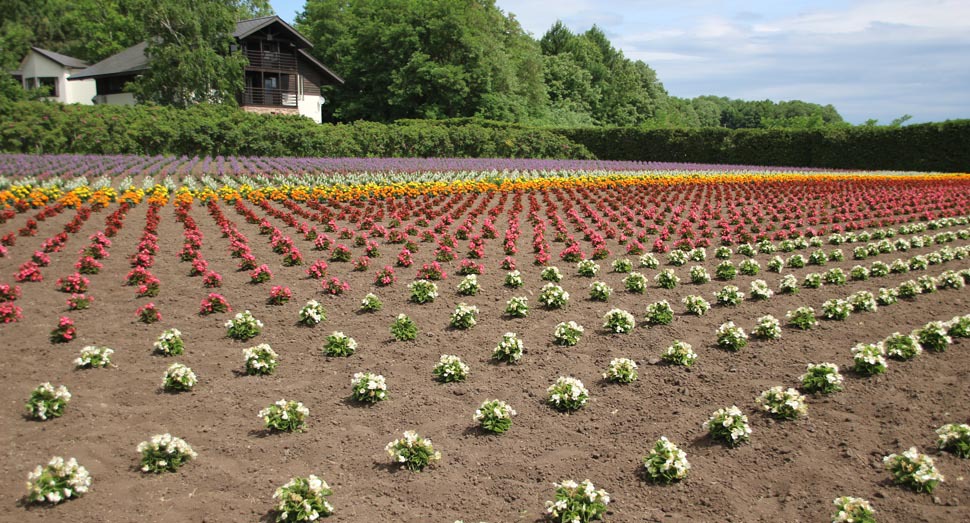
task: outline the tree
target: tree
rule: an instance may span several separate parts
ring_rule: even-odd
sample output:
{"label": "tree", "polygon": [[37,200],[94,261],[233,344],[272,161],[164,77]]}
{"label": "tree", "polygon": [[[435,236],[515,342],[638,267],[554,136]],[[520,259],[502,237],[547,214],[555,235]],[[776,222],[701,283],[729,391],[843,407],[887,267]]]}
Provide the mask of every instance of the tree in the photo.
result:
{"label": "tree", "polygon": [[334,117],[345,120],[365,119],[388,121],[404,118],[444,118],[478,116],[518,121],[546,104],[542,73],[542,60],[537,43],[528,36],[514,18],[501,12],[492,0],[359,0],[351,3],[341,0],[309,0],[297,18],[297,28],[315,44],[312,53],[346,79],[346,84],[332,94]]}
{"label": "tree", "polygon": [[237,21],[239,2],[234,0],[209,0],[202,2],[194,0],[140,0],[140,16],[146,28],[147,45],[146,54],[149,60],[149,70],[128,86],[139,101],[182,107],[203,102],[236,105],[236,97],[244,87],[244,69],[246,60],[239,51],[232,51],[235,41],[232,35]]}

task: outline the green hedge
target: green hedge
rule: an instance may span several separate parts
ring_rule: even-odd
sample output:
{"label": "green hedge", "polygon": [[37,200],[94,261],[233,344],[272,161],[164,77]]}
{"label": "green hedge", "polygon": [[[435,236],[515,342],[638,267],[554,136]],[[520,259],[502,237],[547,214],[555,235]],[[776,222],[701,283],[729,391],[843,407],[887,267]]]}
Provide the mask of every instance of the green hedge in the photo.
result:
{"label": "green hedge", "polygon": [[369,122],[321,125],[300,116],[260,115],[228,107],[202,105],[183,110],[156,106],[85,106],[38,102],[0,103],[0,151],[22,153],[211,155],[337,157],[496,157],[519,158],[592,158],[589,150],[550,130],[474,124],[446,126],[420,121],[410,121],[386,125]]}
{"label": "green hedge", "polygon": [[970,119],[899,127],[837,127],[814,130],[756,129],[666,129],[606,128],[543,129],[476,119],[458,119],[441,121],[403,120],[393,124],[366,122],[321,125],[299,116],[261,115],[221,106],[198,106],[183,110],[153,106],[84,106],[39,102],[0,103],[0,151],[27,153],[214,155],[270,156],[590,158],[622,160],[834,168],[970,172]]}
{"label": "green hedge", "polygon": [[970,171],[970,119],[891,128],[887,127],[836,127],[817,130],[753,129],[662,129],[602,128],[557,129],[557,133],[585,146],[600,159],[672,162],[684,162],[859,169],[965,172]]}

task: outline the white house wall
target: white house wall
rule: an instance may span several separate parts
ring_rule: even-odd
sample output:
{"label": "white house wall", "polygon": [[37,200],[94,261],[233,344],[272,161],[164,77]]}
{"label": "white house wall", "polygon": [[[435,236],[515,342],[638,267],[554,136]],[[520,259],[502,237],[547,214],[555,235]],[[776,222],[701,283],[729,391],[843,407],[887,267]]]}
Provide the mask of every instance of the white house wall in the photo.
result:
{"label": "white house wall", "polygon": [[318,123],[321,123],[321,111],[320,102],[322,98],[321,96],[305,95],[298,100],[298,110],[300,115],[311,119]]}
{"label": "white house wall", "polygon": [[91,99],[96,93],[95,80],[74,81],[68,82],[67,78],[76,70],[71,70],[52,60],[31,50],[21,65],[22,77],[26,88],[28,79],[47,77],[57,78],[57,88],[58,96],[47,98],[64,103],[75,103],[89,105],[93,103]]}

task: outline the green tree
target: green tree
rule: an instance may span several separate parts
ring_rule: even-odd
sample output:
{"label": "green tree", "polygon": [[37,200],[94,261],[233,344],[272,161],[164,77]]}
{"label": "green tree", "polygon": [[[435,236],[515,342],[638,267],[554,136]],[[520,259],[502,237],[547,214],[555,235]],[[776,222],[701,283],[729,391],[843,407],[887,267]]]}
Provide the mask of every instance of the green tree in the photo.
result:
{"label": "green tree", "polygon": [[315,55],[346,79],[346,84],[332,95],[335,118],[346,120],[365,119],[388,121],[404,118],[442,118],[476,116],[519,121],[546,104],[542,80],[542,59],[536,42],[529,37],[514,18],[501,12],[492,0],[362,0],[351,2],[340,0],[309,0],[297,18],[297,28],[313,42]]}
{"label": "green tree", "polygon": [[232,36],[237,20],[239,3],[235,0],[210,0],[203,2],[192,0],[141,0],[140,15],[145,24],[147,41],[146,54],[149,60],[149,70],[128,86],[139,101],[182,107],[197,103],[237,104],[236,97],[244,88],[244,69],[246,61],[240,52],[231,50],[235,41]]}

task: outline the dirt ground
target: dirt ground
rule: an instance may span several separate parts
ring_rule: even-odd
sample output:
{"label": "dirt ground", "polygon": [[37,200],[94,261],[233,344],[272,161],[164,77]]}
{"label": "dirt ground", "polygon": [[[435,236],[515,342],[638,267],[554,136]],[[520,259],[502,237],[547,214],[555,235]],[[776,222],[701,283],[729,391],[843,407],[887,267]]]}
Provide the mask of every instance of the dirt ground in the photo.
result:
{"label": "dirt ground", "polygon": [[[863,290],[875,291],[921,275],[970,267],[969,260],[955,260],[918,272],[802,291],[732,308],[714,306],[705,317],[684,316],[680,299],[687,294],[713,295],[725,282],[690,285],[686,266],[676,269],[683,283],[671,291],[653,285],[654,270],[642,269],[652,282],[645,295],[623,292],[622,275],[610,272],[608,257],[597,276],[616,290],[609,304],[587,300],[590,279],[577,276],[574,264],[558,262],[572,300],[564,311],[538,308],[539,269],[531,264],[531,228],[523,211],[518,263],[526,284],[519,290],[503,287],[501,239],[488,240],[480,294],[464,298],[455,293],[457,262],[451,262],[438,299],[424,306],[408,303],[406,285],[433,254],[431,244],[422,244],[411,269],[396,268],[399,281],[387,289],[373,286],[374,271],[394,261],[400,245],[381,244],[381,255],[366,273],[352,272],[350,263],[330,263],[330,273],[350,282],[350,293],[326,298],[302,267],[285,267],[258,230],[223,202],[223,212],[246,235],[256,257],[275,272],[272,282],[254,286],[229,255],[229,242],[198,202],[191,213],[204,235],[202,255],[224,278],[223,293],[235,311],[249,310],[266,325],[262,334],[248,343],[228,340],[223,324],[231,314],[197,315],[200,300],[210,292],[178,257],[183,231],[170,206],[163,209],[154,274],[161,280],[161,295],[149,301],[122,284],[145,221],[147,205],[136,206],[127,217],[100,274],[89,276],[94,303],[90,310],[69,313],[53,281],[72,272],[78,251],[114,207],[96,213],[43,270],[44,282],[23,284],[23,321],[0,327],[3,350],[0,385],[0,521],[111,521],[272,521],[273,491],[294,476],[317,474],[333,487],[334,521],[539,522],[559,480],[587,478],[613,496],[605,521],[829,521],[836,496],[849,495],[870,499],[880,521],[965,521],[970,519],[970,462],[935,450],[935,429],[947,422],[970,422],[970,341],[958,340],[945,353],[925,353],[911,362],[890,361],[887,374],[867,379],[849,372],[851,346],[970,312],[970,290],[944,290],[837,322],[824,320],[809,332],[785,327],[780,341],[754,340],[737,354],[716,348],[714,330],[729,319],[751,332],[757,317],[770,313],[783,320],[785,311]],[[839,363],[846,377],[845,392],[809,399],[809,415],[800,421],[776,422],[757,411],[756,395],[774,385],[796,386],[807,362]],[[55,455],[76,457],[94,478],[86,496],[52,507],[23,505],[27,472]],[[946,479],[933,494],[919,494],[891,484],[881,458],[914,446],[933,456]],[[149,475],[139,472],[136,444],[164,431],[186,439],[200,455],[175,474]],[[652,485],[640,477],[641,459],[661,435],[685,449],[692,468],[686,481],[667,486]],[[409,429],[431,438],[444,457],[436,466],[418,474],[393,468],[383,446]],[[751,443],[732,449],[709,440],[701,425],[715,409],[736,404],[748,414],[753,431]],[[33,388],[44,381],[66,385],[74,396],[63,417],[43,423],[26,419],[23,406]],[[302,401],[311,412],[305,433],[268,434],[256,412],[280,398]],[[38,236],[20,239],[0,261],[0,282],[12,283],[16,268],[74,215],[71,210],[39,224]],[[560,414],[545,404],[546,389],[558,376],[577,376],[590,389],[590,404],[573,414]],[[483,399],[506,399],[518,412],[510,431],[500,437],[479,432],[471,416]],[[385,375],[391,399],[371,407],[349,402],[351,375],[361,370]],[[243,375],[243,348],[265,342],[280,354],[279,370],[268,378]],[[188,364],[201,380],[190,393],[162,393],[161,375],[173,360]],[[435,382],[431,370],[441,354],[457,354],[472,368],[467,382],[448,384]],[[82,346],[95,344],[115,348],[114,369],[75,370],[72,363]],[[507,330],[523,338],[527,351],[519,365],[491,364],[490,353]],[[600,378],[611,358],[631,357],[640,365],[639,380],[629,385],[610,384]],[[661,351],[677,338],[692,344],[700,359],[689,369],[657,364]],[[638,326],[632,334],[614,335],[600,329],[603,313],[616,306],[636,314]],[[320,353],[325,337],[337,329],[357,340],[358,352],[349,358],[327,358]],[[153,354],[152,342],[170,326],[182,330],[186,354],[170,359]],[[668,299],[678,313],[672,325],[648,328],[642,320],[646,304]],[[578,346],[566,349],[551,344],[554,325],[571,319],[587,327]],[[467,331],[448,330],[448,315],[460,301],[480,307],[479,324]],[[414,342],[393,342],[387,329],[401,311],[411,315],[421,332]],[[310,298],[326,307],[327,321],[311,329],[297,325],[297,311]],[[76,320],[79,339],[53,346],[47,338],[62,313]],[[501,314],[508,298],[528,295],[532,309],[526,319],[508,319]],[[269,220],[292,237],[308,261],[327,257],[281,220]],[[164,321],[149,326],[135,321],[135,308],[154,300]],[[283,306],[266,305],[271,285],[289,285],[294,299]],[[379,313],[356,312],[365,293],[376,292],[385,304]],[[847,261],[792,271],[798,276],[838,266],[847,271],[858,262]],[[932,246],[868,259],[887,261],[939,249]],[[1,234],[17,230],[28,217],[23,213],[0,227]],[[763,272],[761,277],[777,290],[781,275]],[[740,276],[733,282],[746,292],[752,277]],[[714,275],[713,248],[703,265]],[[759,254],[763,269],[770,256]]]}

